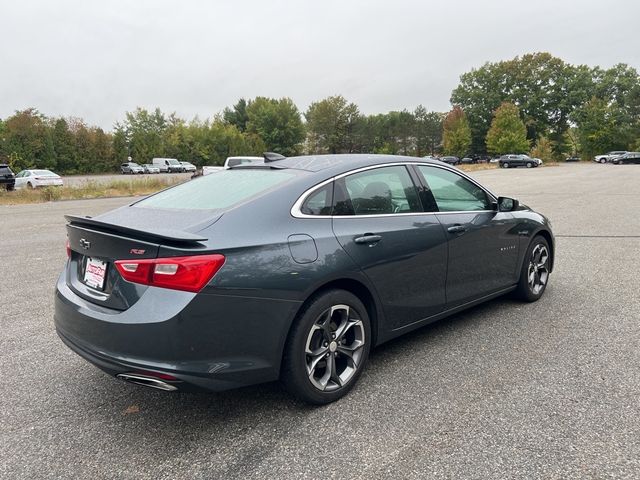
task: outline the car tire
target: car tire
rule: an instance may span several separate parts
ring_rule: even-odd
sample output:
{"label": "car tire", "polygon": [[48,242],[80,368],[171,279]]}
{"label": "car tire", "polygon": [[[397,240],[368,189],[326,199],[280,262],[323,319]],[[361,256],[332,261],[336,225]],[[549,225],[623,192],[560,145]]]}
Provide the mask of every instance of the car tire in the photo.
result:
{"label": "car tire", "polygon": [[324,405],[340,399],[352,389],[366,365],[371,345],[371,328],[368,313],[362,302],[353,294],[347,291],[335,289],[323,292],[311,298],[299,313],[292,327],[285,346],[281,374],[281,380],[285,387],[292,395],[305,402],[317,405]]}
{"label": "car tire", "polygon": [[35,188],[31,182],[27,182],[27,186],[29,189],[33,189]]}
{"label": "car tire", "polygon": [[507,162],[504,162],[499,165],[503,168],[509,168],[509,166]]}
{"label": "car tire", "polygon": [[601,158],[599,161],[599,163],[604,164],[606,163],[606,159],[605,158]]}
{"label": "car tire", "polygon": [[618,160],[616,163],[619,165],[623,165],[624,164],[624,160]]}
{"label": "car tire", "polygon": [[526,165],[527,168],[532,168],[533,166],[534,165],[530,162],[527,162]]}
{"label": "car tire", "polygon": [[519,280],[515,293],[516,298],[529,302],[537,301],[544,293],[548,284],[552,259],[551,250],[547,241],[542,235],[536,235],[530,243],[524,258]]}

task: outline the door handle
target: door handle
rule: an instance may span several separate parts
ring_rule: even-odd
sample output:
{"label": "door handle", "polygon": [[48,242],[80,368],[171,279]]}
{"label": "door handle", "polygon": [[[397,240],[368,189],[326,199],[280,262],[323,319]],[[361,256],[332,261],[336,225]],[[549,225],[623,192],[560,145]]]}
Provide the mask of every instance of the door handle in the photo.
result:
{"label": "door handle", "polygon": [[466,231],[468,229],[463,225],[455,225],[448,227],[447,230],[450,233],[462,233]]}
{"label": "door handle", "polygon": [[362,236],[358,237],[357,236],[354,240],[355,243],[360,244],[374,244],[380,241],[383,238],[379,235],[377,235],[368,233]]}

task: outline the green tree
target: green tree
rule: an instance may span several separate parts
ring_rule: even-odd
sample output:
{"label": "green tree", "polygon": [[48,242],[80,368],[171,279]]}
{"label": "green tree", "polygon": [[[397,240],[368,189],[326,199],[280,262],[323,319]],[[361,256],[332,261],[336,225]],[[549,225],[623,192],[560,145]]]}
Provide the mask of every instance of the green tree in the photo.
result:
{"label": "green tree", "polygon": [[54,121],[52,135],[53,146],[55,153],[57,168],[60,173],[75,173],[77,168],[76,150],[75,139],[66,120],[61,118]]}
{"label": "green tree", "polygon": [[287,156],[297,155],[301,150],[303,141],[305,137],[305,131],[299,110],[290,98],[275,99],[263,97],[257,97],[247,105],[247,111],[248,121],[245,130],[250,134],[254,134],[260,137],[268,149]]}
{"label": "green tree", "polygon": [[357,149],[357,142],[355,136],[358,123],[360,119],[360,114],[357,106],[353,103],[348,103],[344,97],[337,95],[312,103],[304,114],[307,122],[307,146],[309,153],[350,153]]}
{"label": "green tree", "polygon": [[244,98],[240,98],[238,102],[231,108],[226,107],[223,111],[223,117],[224,121],[230,124],[235,126],[241,132],[245,132],[247,123],[249,119],[247,112],[247,107],[248,103]]}
{"label": "green tree", "polygon": [[485,64],[462,75],[459,84],[451,94],[451,103],[460,105],[468,115],[472,133],[474,151],[484,151],[484,141],[492,120],[492,113],[504,102],[509,102],[520,106],[521,114],[526,126],[528,139],[533,140],[542,135],[549,135],[561,149],[563,136],[570,125],[569,117],[575,108],[585,103],[594,93],[595,84],[592,70],[585,66],[573,66],[547,53],[532,53],[511,60]]}
{"label": "green tree", "polygon": [[443,114],[436,112],[429,112],[420,104],[413,113],[414,119],[414,130],[416,151],[415,152],[416,156],[421,157],[428,154],[433,155],[438,147],[442,142],[443,122]]}
{"label": "green tree", "polygon": [[526,127],[520,118],[518,107],[505,101],[496,111],[486,138],[486,145],[489,153],[494,154],[520,153],[529,151],[530,143],[527,137]]}
{"label": "green tree", "polygon": [[459,106],[455,106],[446,116],[443,123],[443,139],[444,153],[461,157],[468,153],[472,142],[471,137],[471,130],[464,111]]}
{"label": "green tree", "polygon": [[575,112],[574,117],[578,126],[579,137],[583,155],[590,157],[612,150],[625,150],[633,140],[633,125],[628,123],[628,115],[622,108],[615,104],[608,104],[605,100],[594,97],[586,104]]}

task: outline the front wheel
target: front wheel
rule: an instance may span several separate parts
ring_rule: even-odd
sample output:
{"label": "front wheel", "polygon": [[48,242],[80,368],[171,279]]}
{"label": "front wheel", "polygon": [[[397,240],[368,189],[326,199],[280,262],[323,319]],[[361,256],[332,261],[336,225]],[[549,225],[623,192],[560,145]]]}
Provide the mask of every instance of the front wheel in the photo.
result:
{"label": "front wheel", "polygon": [[604,164],[606,163],[606,159],[605,158],[601,158],[599,161],[599,163]]}
{"label": "front wheel", "polygon": [[534,165],[530,162],[527,162],[526,165],[527,168],[532,168],[533,166]]}
{"label": "front wheel", "polygon": [[281,379],[288,391],[305,402],[320,405],[335,401],[347,394],[355,384],[366,365],[371,344],[371,332],[370,321],[366,308],[356,296],[346,290],[330,290],[315,296],[298,316],[287,340],[284,353]]}
{"label": "front wheel", "polygon": [[533,239],[528,248],[524,259],[519,281],[515,293],[517,297],[523,300],[531,302],[538,300],[543,295],[549,280],[551,261],[551,253],[549,245],[546,239],[543,236],[539,235]]}
{"label": "front wheel", "polygon": [[508,163],[505,162],[499,165],[503,168],[507,168],[509,167]]}

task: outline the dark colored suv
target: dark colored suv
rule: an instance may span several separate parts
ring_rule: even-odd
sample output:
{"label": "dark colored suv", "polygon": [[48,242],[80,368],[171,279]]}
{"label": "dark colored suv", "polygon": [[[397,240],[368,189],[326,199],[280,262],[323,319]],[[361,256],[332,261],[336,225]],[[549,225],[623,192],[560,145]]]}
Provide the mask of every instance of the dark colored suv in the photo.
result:
{"label": "dark colored suv", "polygon": [[4,188],[9,191],[14,190],[15,184],[15,175],[7,164],[0,164],[0,186]]}

